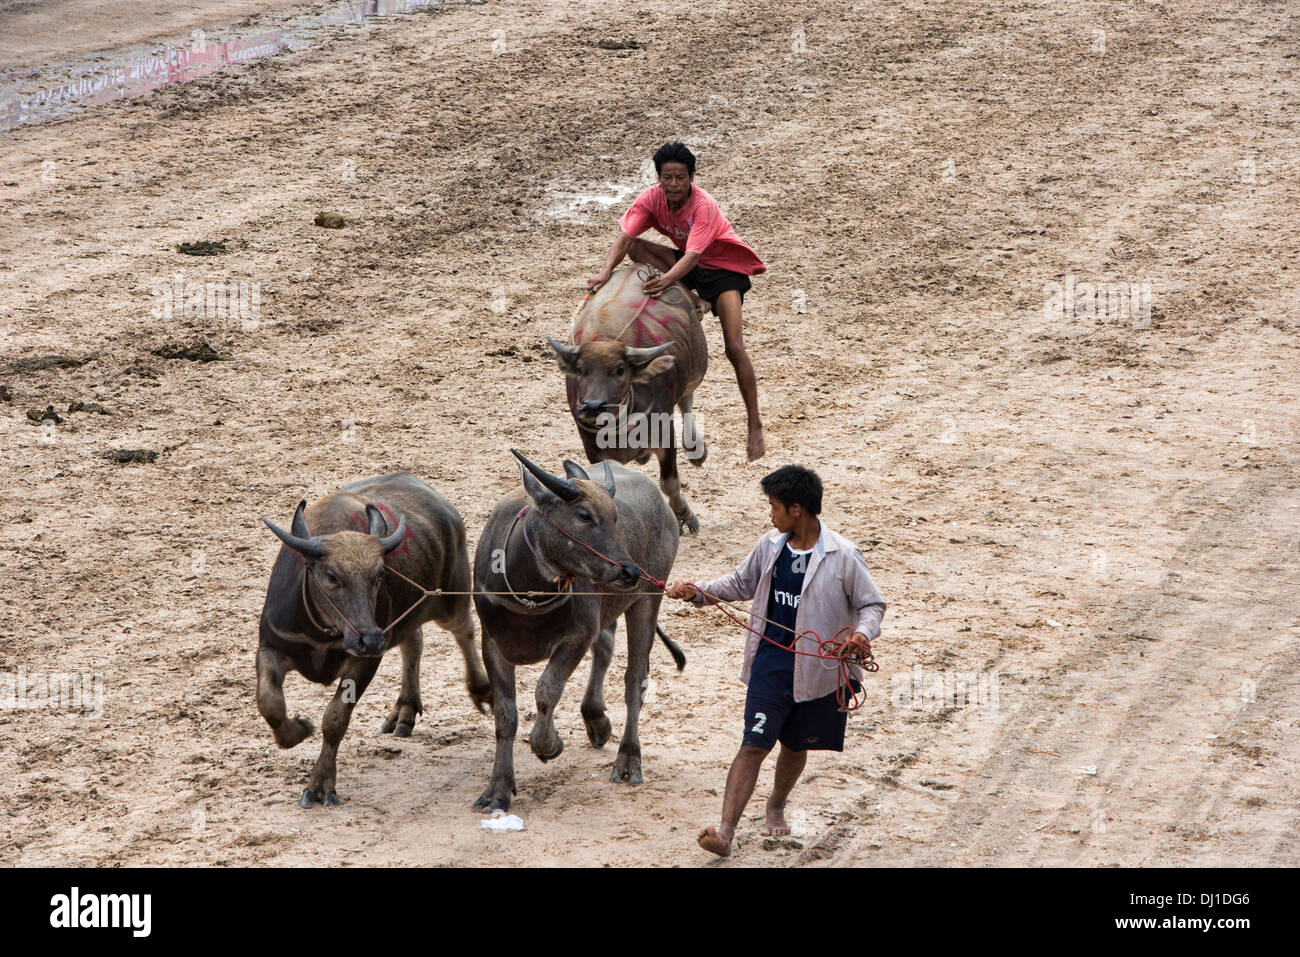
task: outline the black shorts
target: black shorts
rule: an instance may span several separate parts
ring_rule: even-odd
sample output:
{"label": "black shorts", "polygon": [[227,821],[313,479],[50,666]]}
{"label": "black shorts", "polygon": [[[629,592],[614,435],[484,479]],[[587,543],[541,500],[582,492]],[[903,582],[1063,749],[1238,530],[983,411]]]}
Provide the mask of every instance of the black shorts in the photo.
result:
{"label": "black shorts", "polygon": [[[795,702],[792,693],[778,694],[763,693],[751,687],[746,697],[744,733],[741,744],[770,750],[779,742],[790,751],[821,750],[843,751],[848,714],[839,710],[835,692],[813,701]],[[859,693],[862,687],[853,680],[854,693]]]}
{"label": "black shorts", "polygon": [[[697,266],[680,279],[684,285],[696,291],[703,300],[708,302],[715,315],[717,314],[717,300],[725,291],[734,290],[739,292],[743,304],[744,294],[752,288],[752,284],[748,276],[733,271],[720,269],[703,269]],[[676,260],[680,261],[685,253],[673,247],[672,251]]]}

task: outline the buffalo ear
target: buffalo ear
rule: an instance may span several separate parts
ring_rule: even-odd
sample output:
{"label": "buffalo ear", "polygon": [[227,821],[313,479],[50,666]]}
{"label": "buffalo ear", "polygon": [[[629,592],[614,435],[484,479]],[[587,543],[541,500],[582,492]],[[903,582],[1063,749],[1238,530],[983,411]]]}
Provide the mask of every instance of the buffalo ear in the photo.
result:
{"label": "buffalo ear", "polygon": [[308,539],[312,537],[305,520],[304,512],[307,504],[305,500],[301,500],[296,508],[291,525],[291,531],[293,535],[304,539]]}
{"label": "buffalo ear", "polygon": [[641,383],[647,382],[672,368],[674,358],[664,355],[675,343],[671,340],[657,346],[638,348],[625,348],[624,352],[626,360],[632,368],[634,382]]}
{"label": "buffalo ear", "polygon": [[671,356],[663,356],[653,360],[634,374],[633,383],[645,383],[670,370],[673,366],[675,359]]}
{"label": "buffalo ear", "polygon": [[373,504],[367,504],[365,508],[368,521],[368,533],[373,536],[381,537],[387,534],[388,530],[388,524],[380,509]]}
{"label": "buffalo ear", "polygon": [[566,477],[570,479],[587,479],[588,476],[585,470],[578,464],[570,460],[564,460],[563,465]]}
{"label": "buffalo ear", "polygon": [[560,498],[549,490],[521,464],[520,471],[525,491],[533,502],[539,505],[556,506],[560,504]]}
{"label": "buffalo ear", "polygon": [[575,346],[565,346],[548,336],[547,341],[555,353],[561,370],[567,375],[578,376],[578,361],[581,347]]}

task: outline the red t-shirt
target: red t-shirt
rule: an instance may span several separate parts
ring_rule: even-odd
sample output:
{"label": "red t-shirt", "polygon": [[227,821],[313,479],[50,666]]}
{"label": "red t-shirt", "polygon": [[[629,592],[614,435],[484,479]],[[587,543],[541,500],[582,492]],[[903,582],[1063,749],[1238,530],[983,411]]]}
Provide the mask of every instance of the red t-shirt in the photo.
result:
{"label": "red t-shirt", "polygon": [[699,254],[699,268],[728,270],[745,275],[755,275],[766,271],[766,266],[751,248],[741,241],[713,198],[701,188],[692,184],[691,191],[679,210],[671,210],[661,187],[657,184],[643,192],[621,219],[620,226],[624,233],[634,238],[651,227],[671,240],[679,250]]}

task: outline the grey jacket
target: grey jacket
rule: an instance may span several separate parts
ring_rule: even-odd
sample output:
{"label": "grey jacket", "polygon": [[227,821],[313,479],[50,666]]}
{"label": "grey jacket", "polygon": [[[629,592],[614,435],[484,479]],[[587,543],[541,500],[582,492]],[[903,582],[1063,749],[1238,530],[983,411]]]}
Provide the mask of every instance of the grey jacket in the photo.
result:
{"label": "grey jacket", "polygon": [[[796,616],[797,632],[815,631],[822,639],[829,639],[846,626],[874,641],[878,637],[886,606],[872,579],[860,548],[822,524],[818,541],[809,560]],[[773,569],[788,536],[773,529],[762,537],[746,559],[734,571],[714,580],[697,583],[696,587],[717,598],[730,601],[752,601],[750,627],[759,634],[748,634],[741,680],[747,684],[765,624]],[[837,690],[837,664],[806,655],[796,655],[793,690],[795,701],[815,700]],[[810,635],[801,635],[796,646],[799,651],[817,652],[817,641]],[[861,682],[862,670],[853,664],[852,675]],[[698,592],[693,602],[699,606],[708,603]]]}

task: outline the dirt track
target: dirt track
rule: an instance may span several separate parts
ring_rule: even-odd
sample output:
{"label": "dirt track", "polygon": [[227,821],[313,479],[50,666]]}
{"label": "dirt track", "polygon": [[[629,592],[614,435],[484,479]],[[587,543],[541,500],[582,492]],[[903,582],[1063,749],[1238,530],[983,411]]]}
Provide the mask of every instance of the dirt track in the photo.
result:
{"label": "dirt track", "polygon": [[[277,542],[258,522],[366,474],[408,468],[450,498],[475,537],[493,502],[518,480],[505,449],[515,445],[551,467],[581,451],[543,335],[559,335],[609,243],[621,208],[573,199],[637,189],[648,152],[669,137],[698,147],[702,184],[769,265],[745,305],[767,430],[768,458],[744,463],[743,408],[710,318],[711,370],[695,404],[711,458],[682,476],[702,533],[682,543],[675,578],[715,576],[742,559],[766,523],[758,478],[790,460],[816,467],[828,486],[826,523],[861,544],[889,607],[877,652],[881,665],[843,755],[816,754],[794,798],[792,840],[757,836],[769,768],[740,832],[734,864],[1296,864],[1300,697],[1298,452],[1297,17],[1283,4],[843,4],[687,6],[535,1],[427,12],[336,30],[329,42],[68,120],[0,135],[0,379],[14,397],[1,405],[0,667],[104,674],[103,716],[45,709],[0,713],[0,860],[14,864],[707,864],[694,832],[714,819],[739,732],[741,637],[719,617],[666,604],[661,622],[688,650],[684,675],[657,649],[642,730],[647,783],[635,790],[606,781],[615,748],[587,748],[577,705],[584,664],[560,705],[563,757],[543,766],[518,742],[520,834],[487,834],[470,808],[491,768],[492,724],[470,708],[451,637],[426,628],[423,719],[404,742],[376,733],[398,689],[399,659],[386,660],[340,749],[339,809],[296,807],[320,739],[280,752],[252,703],[256,621]],[[261,321],[155,318],[153,288],[183,272],[186,281],[259,282]],[[1151,317],[1047,319],[1044,285],[1073,280],[1152,283]],[[910,707],[890,686],[920,674],[980,673],[997,680],[997,705]],[[202,337],[227,359],[208,363],[158,358],[152,349]],[[289,710],[318,721],[329,692],[291,677]],[[112,465],[100,455],[112,447],[156,450],[153,464]],[[178,242],[226,239],[228,252],[208,259],[179,255]],[[50,434],[25,413],[53,404],[63,420]],[[541,669],[521,668],[521,720]],[[341,231],[311,225],[318,210],[342,213]],[[621,701],[621,632],[608,697]],[[100,402],[111,415],[64,411],[72,401]]]}

